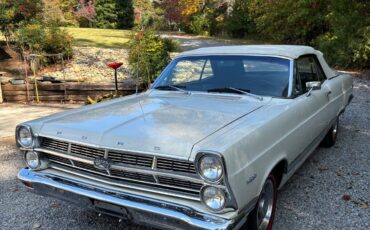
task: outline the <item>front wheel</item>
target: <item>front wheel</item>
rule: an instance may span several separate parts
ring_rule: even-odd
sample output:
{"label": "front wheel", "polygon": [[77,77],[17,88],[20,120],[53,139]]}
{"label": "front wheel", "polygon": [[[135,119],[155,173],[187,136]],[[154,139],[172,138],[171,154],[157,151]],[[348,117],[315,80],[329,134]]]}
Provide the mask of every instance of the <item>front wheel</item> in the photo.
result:
{"label": "front wheel", "polygon": [[277,199],[277,185],[275,176],[272,173],[266,180],[259,196],[258,201],[253,211],[249,215],[248,217],[246,229],[259,230],[271,230],[273,223],[275,215]]}
{"label": "front wheel", "polygon": [[328,132],[325,137],[320,144],[320,146],[328,148],[333,146],[336,142],[337,137],[339,128],[339,119],[337,118],[335,122]]}

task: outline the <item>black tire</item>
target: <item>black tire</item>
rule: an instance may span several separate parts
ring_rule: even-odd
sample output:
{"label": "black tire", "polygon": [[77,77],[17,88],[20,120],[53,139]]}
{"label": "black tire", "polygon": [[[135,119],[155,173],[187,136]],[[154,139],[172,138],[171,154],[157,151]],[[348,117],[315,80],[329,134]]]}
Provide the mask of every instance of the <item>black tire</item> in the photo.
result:
{"label": "black tire", "polygon": [[328,148],[333,146],[336,142],[339,129],[339,119],[337,118],[335,122],[328,132],[325,137],[320,144],[321,148],[322,147]]}
{"label": "black tire", "polygon": [[[246,224],[241,229],[256,230],[261,230],[259,229],[267,230],[271,230],[272,228],[275,216],[277,200],[277,182],[276,177],[271,173],[266,180],[256,205],[252,212],[248,216]],[[262,213],[267,214],[260,220],[261,216],[262,217]],[[265,206],[265,202],[267,202],[266,204]],[[262,201],[262,206],[261,204]]]}

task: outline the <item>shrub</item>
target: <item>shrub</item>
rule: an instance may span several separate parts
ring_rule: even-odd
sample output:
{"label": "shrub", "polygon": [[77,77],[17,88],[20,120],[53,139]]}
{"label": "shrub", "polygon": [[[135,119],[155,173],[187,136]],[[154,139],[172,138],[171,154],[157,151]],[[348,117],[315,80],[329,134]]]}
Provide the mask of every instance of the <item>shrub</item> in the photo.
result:
{"label": "shrub", "polygon": [[170,61],[170,56],[169,52],[175,51],[177,49],[177,45],[171,39],[162,38],[154,33],[153,31],[146,31],[144,32],[139,32],[133,36],[129,44],[130,48],[128,61],[134,78],[138,78],[141,82],[145,82],[149,84],[154,80],[167,65]]}
{"label": "shrub", "polygon": [[45,27],[42,24],[33,22],[35,23],[25,25],[20,27],[16,33],[16,42],[18,46],[22,51],[32,53],[40,54],[45,53],[55,54],[56,53],[64,53],[66,57],[70,57],[72,54],[72,42],[73,40],[72,36],[68,34],[66,30],[60,28],[55,26]]}
{"label": "shrub", "polygon": [[32,53],[40,53],[43,51],[43,47],[45,36],[45,30],[43,26],[41,24],[37,23],[33,23],[31,24],[25,25],[19,28],[15,36],[18,47],[23,51],[28,51]]}
{"label": "shrub", "polygon": [[[184,11],[187,16],[180,24],[180,28],[181,28],[186,32],[194,34],[205,35],[216,35],[221,33],[224,25],[224,21],[227,9],[227,4],[219,1],[213,0],[204,1],[204,7],[185,7]],[[196,4],[200,0],[195,0]]]}
{"label": "shrub", "polygon": [[193,16],[190,22],[189,27],[191,33],[201,35],[209,35],[209,21],[208,21],[206,16],[202,14],[201,15],[197,15]]}
{"label": "shrub", "polygon": [[66,57],[71,57],[72,55],[72,47],[73,37],[64,29],[60,29],[59,27],[54,26],[46,28],[45,33],[45,37],[43,47],[43,51],[46,53],[64,53]]}

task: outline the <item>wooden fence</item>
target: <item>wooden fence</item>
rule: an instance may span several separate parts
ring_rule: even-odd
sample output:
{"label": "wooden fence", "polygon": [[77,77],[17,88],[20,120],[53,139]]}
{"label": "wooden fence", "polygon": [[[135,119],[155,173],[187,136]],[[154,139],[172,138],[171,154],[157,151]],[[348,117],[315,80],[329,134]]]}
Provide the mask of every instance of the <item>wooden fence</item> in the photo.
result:
{"label": "wooden fence", "polygon": [[[42,102],[51,102],[74,101],[79,102],[86,101],[87,97],[95,98],[98,96],[102,96],[110,93],[114,93],[115,89],[114,83],[96,83],[92,84],[84,83],[54,83],[47,82],[42,83],[37,83],[39,99]],[[3,99],[6,102],[28,102],[36,100],[35,92],[35,88],[34,84],[28,84],[28,88],[26,84],[14,85],[9,83],[4,85],[0,85],[2,89]],[[118,84],[119,93],[122,95],[127,95],[135,93],[136,89],[136,85],[134,81],[130,80],[126,80]],[[143,90],[140,87],[139,90]]]}

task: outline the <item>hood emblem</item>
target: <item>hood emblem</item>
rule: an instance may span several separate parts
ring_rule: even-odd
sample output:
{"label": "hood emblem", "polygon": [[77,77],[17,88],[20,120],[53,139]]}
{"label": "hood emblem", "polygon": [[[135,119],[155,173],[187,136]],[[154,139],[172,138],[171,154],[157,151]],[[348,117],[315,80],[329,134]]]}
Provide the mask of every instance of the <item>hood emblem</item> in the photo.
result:
{"label": "hood emblem", "polygon": [[94,167],[98,169],[109,171],[111,167],[111,163],[109,159],[101,158],[96,158],[94,161]]}

